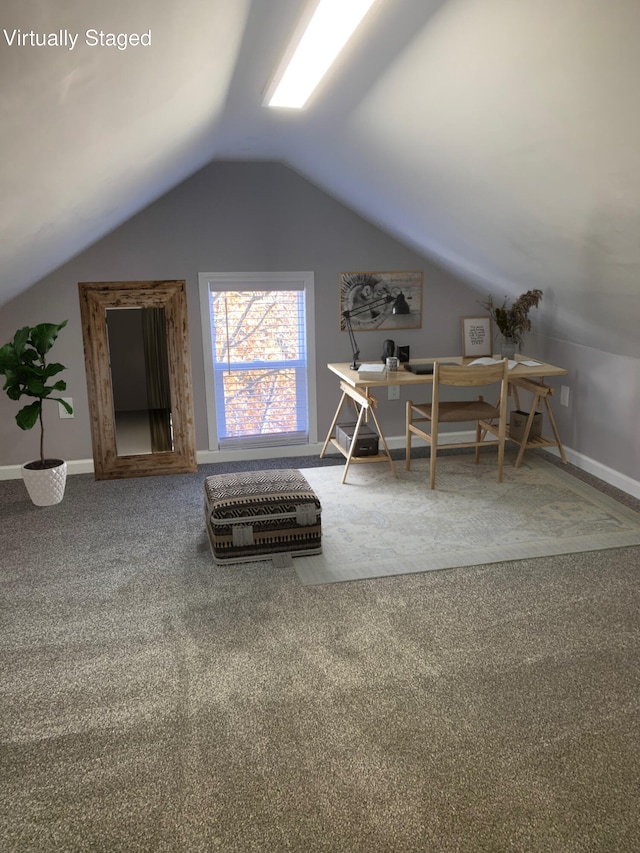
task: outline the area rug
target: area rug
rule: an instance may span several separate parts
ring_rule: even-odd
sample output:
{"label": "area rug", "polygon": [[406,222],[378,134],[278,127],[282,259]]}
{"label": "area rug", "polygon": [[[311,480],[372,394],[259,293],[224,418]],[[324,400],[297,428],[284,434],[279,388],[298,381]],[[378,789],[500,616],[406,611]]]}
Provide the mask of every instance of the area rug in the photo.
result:
{"label": "area rug", "polygon": [[427,480],[428,459],[416,459],[407,473],[402,462],[395,464],[398,476],[395,480],[387,464],[351,465],[345,485],[341,483],[343,467],[305,468],[303,472],[322,503],[323,554],[292,560],[302,585],[315,585],[587,551],[640,544],[640,515],[571,475],[541,455],[529,454],[518,469],[513,466],[514,456],[506,455],[503,484],[497,482],[495,456],[485,453],[476,467],[470,454],[442,455],[438,461],[436,490],[429,490]]}

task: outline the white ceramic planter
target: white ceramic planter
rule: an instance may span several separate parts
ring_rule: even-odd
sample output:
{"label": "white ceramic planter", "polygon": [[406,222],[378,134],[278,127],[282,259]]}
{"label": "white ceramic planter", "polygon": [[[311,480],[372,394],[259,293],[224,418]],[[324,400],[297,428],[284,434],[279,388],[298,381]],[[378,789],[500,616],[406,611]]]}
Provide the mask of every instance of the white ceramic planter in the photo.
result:
{"label": "white ceramic planter", "polygon": [[37,506],[49,506],[61,502],[64,495],[67,473],[67,463],[62,460],[47,460],[58,463],[53,467],[42,469],[34,469],[27,466],[34,463],[28,463],[22,466],[22,476],[32,502]]}

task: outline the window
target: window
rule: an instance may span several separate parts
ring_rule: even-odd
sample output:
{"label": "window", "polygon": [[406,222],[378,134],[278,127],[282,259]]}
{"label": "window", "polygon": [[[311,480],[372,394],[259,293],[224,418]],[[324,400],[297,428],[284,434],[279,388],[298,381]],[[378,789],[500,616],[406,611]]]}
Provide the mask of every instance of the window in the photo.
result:
{"label": "window", "polygon": [[313,273],[264,273],[200,274],[200,284],[210,449],[226,450],[309,444],[316,441],[313,335]]}

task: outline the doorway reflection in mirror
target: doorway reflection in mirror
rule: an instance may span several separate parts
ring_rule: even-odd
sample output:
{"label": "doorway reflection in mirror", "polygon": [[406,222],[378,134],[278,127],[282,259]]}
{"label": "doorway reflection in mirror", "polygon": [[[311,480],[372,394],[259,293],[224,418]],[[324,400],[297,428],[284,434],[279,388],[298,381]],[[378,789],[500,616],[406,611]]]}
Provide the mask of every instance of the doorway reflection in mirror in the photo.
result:
{"label": "doorway reflection in mirror", "polygon": [[109,354],[114,406],[114,417],[117,454],[121,456],[155,453],[174,450],[165,311],[164,307],[106,308]]}

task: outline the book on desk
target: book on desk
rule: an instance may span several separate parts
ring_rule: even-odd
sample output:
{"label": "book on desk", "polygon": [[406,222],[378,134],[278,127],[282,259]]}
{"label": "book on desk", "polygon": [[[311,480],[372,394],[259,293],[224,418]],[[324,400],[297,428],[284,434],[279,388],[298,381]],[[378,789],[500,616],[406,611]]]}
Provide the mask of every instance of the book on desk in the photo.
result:
{"label": "book on desk", "polygon": [[[434,363],[425,364],[421,363],[414,364],[406,363],[404,369],[418,375],[426,375],[433,374],[434,370]],[[510,370],[519,365],[533,366],[537,366],[542,363],[534,360],[518,360],[508,359],[508,369]],[[481,357],[469,362],[467,366],[480,365],[490,365],[494,364],[499,360],[489,357]],[[445,361],[439,363],[448,364],[456,364],[459,362],[449,362]]]}
{"label": "book on desk", "polygon": [[[522,360],[508,359],[508,369],[510,370],[519,365],[529,366],[533,367],[541,365],[541,362],[532,359],[526,360]],[[489,365],[495,363],[496,359],[489,357],[481,357],[469,362],[469,365]]]}
{"label": "book on desk", "polygon": [[361,380],[384,380],[386,377],[386,366],[382,363],[362,363],[358,370],[358,378]]}

